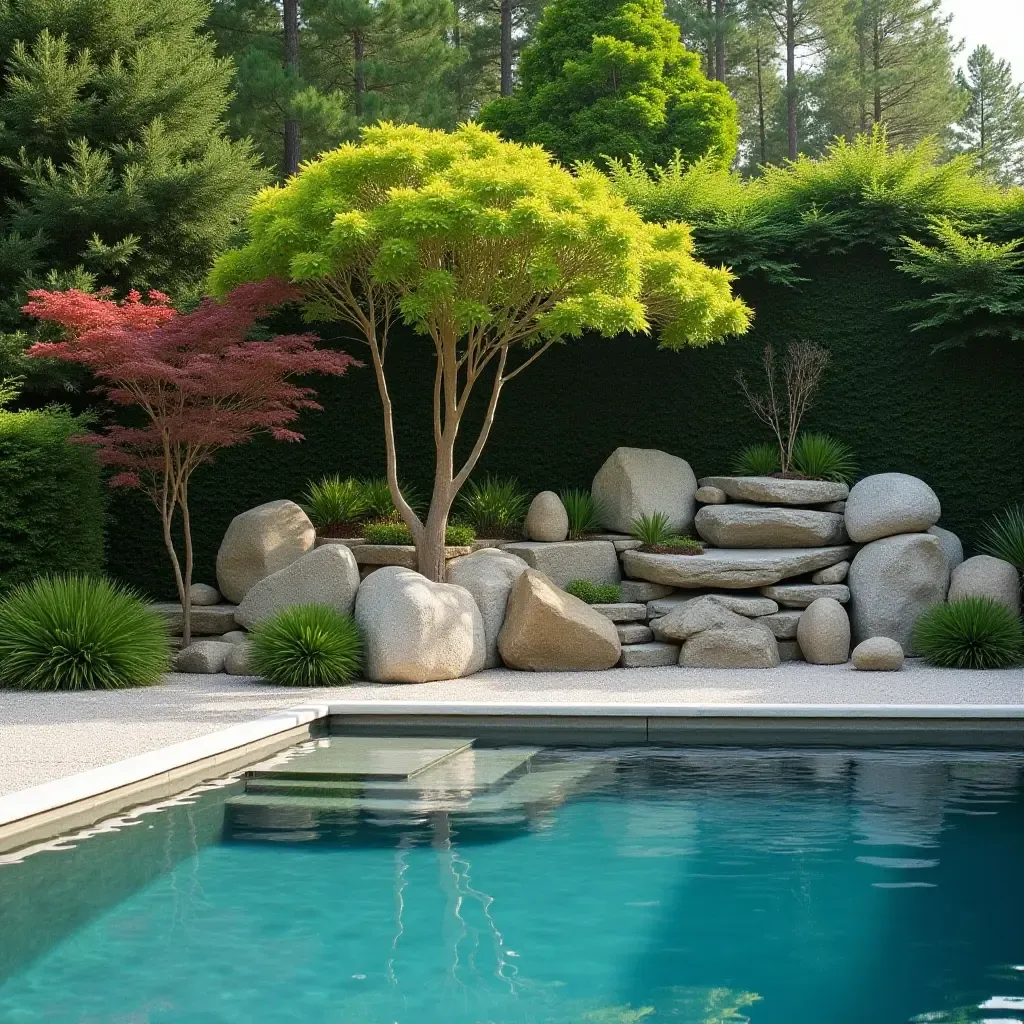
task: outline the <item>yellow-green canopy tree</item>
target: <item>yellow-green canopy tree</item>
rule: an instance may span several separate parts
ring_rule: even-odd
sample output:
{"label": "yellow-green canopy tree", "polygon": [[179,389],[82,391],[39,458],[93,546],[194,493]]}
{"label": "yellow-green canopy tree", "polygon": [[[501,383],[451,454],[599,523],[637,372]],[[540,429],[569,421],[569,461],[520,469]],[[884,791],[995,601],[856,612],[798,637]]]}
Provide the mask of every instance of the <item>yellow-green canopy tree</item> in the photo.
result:
{"label": "yellow-green canopy tree", "polygon": [[[445,530],[452,503],[484,450],[503,387],[555,344],[589,331],[604,336],[657,329],[660,347],[672,349],[708,344],[747,330],[751,313],[731,291],[731,272],[707,267],[694,259],[689,229],[681,224],[647,224],[624,204],[602,174],[587,165],[570,174],[540,148],[509,143],[471,123],[452,133],[384,123],[364,130],[359,144],[346,144],[305,165],[286,185],[262,191],[250,211],[250,242],[218,259],[209,283],[221,295],[239,283],[280,276],[301,286],[307,319],[349,323],[367,344],[383,408],[388,480],[396,506],[416,542],[420,572],[434,580],[443,579]],[[389,332],[400,320],[434,347],[433,426],[436,455],[432,498],[422,521],[401,494],[387,370]],[[489,389],[486,411],[467,459],[456,465],[455,442],[472,393],[477,386]]]}

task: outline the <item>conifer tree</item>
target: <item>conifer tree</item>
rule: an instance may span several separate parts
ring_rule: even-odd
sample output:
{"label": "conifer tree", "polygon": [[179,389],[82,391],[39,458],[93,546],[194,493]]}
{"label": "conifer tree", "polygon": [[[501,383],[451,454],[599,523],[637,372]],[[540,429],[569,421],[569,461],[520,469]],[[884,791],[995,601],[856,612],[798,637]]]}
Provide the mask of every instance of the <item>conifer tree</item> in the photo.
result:
{"label": "conifer tree", "polygon": [[686,161],[706,157],[727,167],[735,154],[738,131],[736,107],[723,83],[709,81],[701,71],[700,58],[683,47],[677,26],[665,18],[662,0],[555,0],[545,10],[533,42],[522,54],[519,85],[513,94],[487,105],[481,113],[481,122],[511,140],[541,144],[564,162],[635,156],[648,163],[668,163],[678,149]]}

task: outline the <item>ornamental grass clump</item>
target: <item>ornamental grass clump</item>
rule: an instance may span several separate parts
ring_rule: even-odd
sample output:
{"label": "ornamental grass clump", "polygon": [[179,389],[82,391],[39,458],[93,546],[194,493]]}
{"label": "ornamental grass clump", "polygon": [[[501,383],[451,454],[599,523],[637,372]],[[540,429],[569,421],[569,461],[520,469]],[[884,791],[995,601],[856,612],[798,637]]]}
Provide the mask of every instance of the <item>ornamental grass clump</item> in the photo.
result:
{"label": "ornamental grass clump", "polygon": [[1007,508],[992,518],[986,525],[978,547],[986,553],[1014,564],[1019,571],[1024,572],[1024,505],[1018,505]]}
{"label": "ornamental grass clump", "polygon": [[342,479],[338,473],[310,484],[300,504],[321,536],[332,537],[357,536],[360,520],[367,511],[368,503],[362,483],[354,478]]}
{"label": "ornamental grass clump", "polygon": [[849,485],[853,482],[855,470],[855,462],[852,449],[846,444],[826,434],[809,432],[799,434],[794,447],[793,456],[793,467],[797,473],[811,479],[833,481]]}
{"label": "ornamental grass clump", "polygon": [[654,546],[665,543],[673,536],[667,515],[660,512],[642,515],[633,520],[631,526],[631,534],[633,538],[641,541],[644,546]]}
{"label": "ornamental grass clump", "polygon": [[523,489],[515,478],[504,478],[488,475],[480,482],[469,480],[460,497],[459,504],[460,514],[475,531],[478,536],[500,538],[521,536],[523,524],[530,502],[529,494]]}
{"label": "ornamental grass clump", "polygon": [[[383,477],[363,479],[360,483],[365,506],[364,513],[367,519],[385,519],[400,518],[387,479]],[[424,504],[422,496],[413,484],[401,483],[400,488],[407,504],[418,513],[422,511]]]}
{"label": "ornamental grass clump", "polygon": [[765,442],[745,446],[739,453],[732,469],[737,475],[746,476],[768,476],[778,473],[780,469],[779,450],[776,444]]}
{"label": "ornamental grass clump", "polygon": [[620,602],[621,588],[616,584],[596,584],[586,579],[576,579],[570,581],[565,588],[566,592],[578,598],[588,604],[613,604]]}
{"label": "ornamental grass clump", "polygon": [[602,527],[603,507],[588,489],[577,488],[561,490],[559,495],[568,516],[569,526],[568,535],[570,539],[578,539],[589,533],[601,532]]}
{"label": "ornamental grass clump", "polygon": [[0,604],[0,688],[45,691],[102,690],[154,685],[170,667],[171,649],[167,621],[132,590],[100,577],[68,574],[40,578],[14,588]]}
{"label": "ornamental grass clump", "polygon": [[983,669],[1004,668],[1018,663],[1024,656],[1024,633],[1019,616],[1004,605],[988,597],[968,597],[930,608],[921,616],[915,626],[913,639],[915,650],[928,662],[941,667]]}
{"label": "ornamental grass clump", "polygon": [[362,638],[355,620],[326,605],[304,604],[286,608],[255,626],[250,634],[250,664],[254,672],[275,684],[286,686],[309,687],[340,685],[349,682],[361,669],[363,654]]}

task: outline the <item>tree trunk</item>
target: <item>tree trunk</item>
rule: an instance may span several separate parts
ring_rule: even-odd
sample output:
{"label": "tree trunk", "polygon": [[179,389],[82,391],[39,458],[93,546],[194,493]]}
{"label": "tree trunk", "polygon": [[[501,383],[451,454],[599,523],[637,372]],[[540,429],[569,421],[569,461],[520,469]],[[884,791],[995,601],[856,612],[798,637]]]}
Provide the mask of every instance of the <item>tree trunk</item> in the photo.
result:
{"label": "tree trunk", "polygon": [[512,4],[511,0],[501,0],[500,7],[500,95],[504,97],[511,96],[512,92]]}
{"label": "tree trunk", "polygon": [[445,548],[446,532],[451,505],[454,501],[450,485],[439,493],[436,485],[431,505],[423,530],[421,541],[417,546],[418,571],[424,576],[436,582],[445,582]]}
{"label": "tree trunk", "polygon": [[364,111],[364,99],[366,90],[365,73],[363,65],[364,55],[364,42],[361,32],[357,31],[353,33],[354,77],[354,110],[357,118],[362,118]]}
{"label": "tree trunk", "polygon": [[872,61],[873,66],[874,118],[874,123],[880,124],[882,120],[882,105],[880,75],[880,44],[879,27],[876,19],[874,26]]}
{"label": "tree trunk", "polygon": [[725,35],[726,17],[725,0],[716,0],[715,21],[715,77],[718,82],[726,83],[726,58]]}
{"label": "tree trunk", "polygon": [[798,153],[796,76],[795,57],[796,42],[795,38],[796,28],[795,0],[786,0],[786,73],[787,95],[787,154],[790,160],[796,160]]}
{"label": "tree trunk", "polygon": [[[283,0],[284,44],[284,65],[289,77],[297,78],[299,70],[299,0]],[[284,125],[284,165],[285,175],[289,177],[297,173],[300,159],[300,127],[297,118],[287,116]]]}
{"label": "tree trunk", "polygon": [[705,56],[706,64],[706,77],[709,79],[715,79],[715,53],[714,44],[715,34],[713,30],[714,10],[714,0],[705,0],[706,4],[706,15],[707,19]]}
{"label": "tree trunk", "polygon": [[758,40],[755,47],[758,114],[758,119],[760,154],[760,163],[764,166],[767,162],[767,152],[766,123],[763,86],[763,73],[761,55],[760,41]]}

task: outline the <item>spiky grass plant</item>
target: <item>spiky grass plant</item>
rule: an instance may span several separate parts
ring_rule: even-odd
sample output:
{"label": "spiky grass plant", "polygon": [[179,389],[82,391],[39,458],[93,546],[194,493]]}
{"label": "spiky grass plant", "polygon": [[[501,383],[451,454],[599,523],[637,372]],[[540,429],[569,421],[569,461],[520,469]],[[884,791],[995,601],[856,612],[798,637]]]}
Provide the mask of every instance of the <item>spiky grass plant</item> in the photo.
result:
{"label": "spiky grass plant", "polygon": [[1003,668],[1018,663],[1024,655],[1024,634],[1019,616],[1004,605],[988,597],[969,597],[932,607],[919,618],[915,626],[913,638],[915,650],[927,661],[937,666],[958,668],[985,669]]}
{"label": "spiky grass plant", "polygon": [[[365,515],[371,519],[386,519],[396,516],[397,512],[386,477],[366,478],[360,482],[366,506]],[[425,505],[421,492],[416,486],[399,481],[399,485],[402,495],[413,510],[419,514],[423,512]]]}
{"label": "spiky grass plant", "polygon": [[286,608],[255,626],[250,635],[250,663],[254,672],[273,683],[285,686],[312,687],[340,685],[348,682],[357,675],[362,665],[363,649],[362,638],[355,620],[326,605],[304,604]]}
{"label": "spiky grass plant", "polygon": [[746,446],[739,452],[733,466],[734,473],[743,476],[766,476],[780,471],[779,449],[777,445],[770,443],[759,443]]}
{"label": "spiky grass plant", "polygon": [[633,520],[631,526],[631,534],[633,538],[639,540],[646,546],[654,546],[663,544],[673,536],[667,515],[660,512],[641,515]]}
{"label": "spiky grass plant", "polygon": [[320,481],[310,483],[301,505],[318,531],[326,535],[339,528],[353,526],[366,513],[368,505],[364,487],[359,481],[353,478],[342,479],[338,474],[323,477]]}
{"label": "spiky grass plant", "polygon": [[596,584],[586,579],[576,579],[570,581],[565,588],[566,592],[578,598],[588,604],[610,604],[619,602],[621,594],[620,586],[613,584]]}
{"label": "spiky grass plant", "polygon": [[503,478],[489,475],[479,482],[470,479],[459,499],[459,508],[462,518],[473,527],[477,535],[484,537],[502,537],[519,534],[530,502],[529,494],[523,489],[515,478]]}
{"label": "spiky grass plant", "polygon": [[46,691],[102,690],[154,685],[170,667],[171,651],[167,621],[132,590],[103,578],[69,574],[41,578],[13,589],[0,604],[0,688]]}
{"label": "spiky grass plant", "polygon": [[600,532],[603,527],[602,519],[604,511],[600,503],[589,490],[581,488],[562,489],[559,496],[566,510],[569,522],[569,538],[578,539],[588,533]]}
{"label": "spiky grass plant", "polygon": [[984,552],[1009,562],[1016,566],[1018,570],[1024,572],[1024,505],[1016,505],[1007,508],[993,517],[986,525],[978,547]]}
{"label": "spiky grass plant", "polygon": [[794,446],[793,465],[797,472],[808,478],[833,481],[846,484],[854,482],[855,462],[853,451],[847,444],[823,433],[806,432],[799,435]]}

